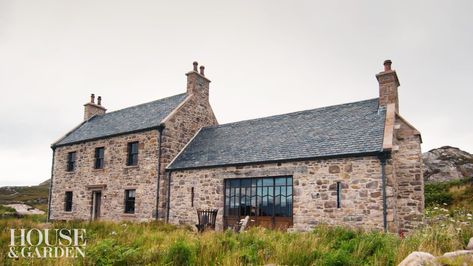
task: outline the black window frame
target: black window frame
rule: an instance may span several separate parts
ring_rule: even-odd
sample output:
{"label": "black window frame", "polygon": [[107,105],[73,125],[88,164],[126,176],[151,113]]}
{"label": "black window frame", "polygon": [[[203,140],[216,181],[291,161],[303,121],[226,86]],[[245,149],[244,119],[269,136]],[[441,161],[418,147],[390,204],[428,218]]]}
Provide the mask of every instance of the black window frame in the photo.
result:
{"label": "black window frame", "polygon": [[75,170],[76,166],[77,152],[75,151],[71,151],[73,152],[68,152],[67,156],[66,171],[69,172],[73,172]]}
{"label": "black window frame", "polygon": [[95,147],[94,165],[94,169],[103,169],[104,167],[104,156],[105,148],[103,147],[97,147],[96,149]]}
{"label": "black window frame", "polygon": [[[124,207],[124,213],[129,214],[134,214],[135,212],[135,207],[136,193],[136,189],[127,189],[125,190]],[[130,193],[133,192],[133,197],[130,197]]]}
{"label": "black window frame", "polygon": [[64,211],[67,212],[72,212],[73,200],[73,192],[71,191],[67,191],[65,192],[64,205]]}
{"label": "black window frame", "polygon": [[[283,176],[258,177],[246,178],[236,178],[224,179],[224,227],[228,226],[227,218],[232,217],[238,217],[238,220],[248,215],[253,219],[258,220],[258,218],[263,216],[275,218],[284,217],[293,218],[293,210],[294,206],[293,197],[293,176],[287,175]],[[279,183],[280,179],[285,179],[285,184]],[[284,204],[281,202],[284,197]]]}
{"label": "black window frame", "polygon": [[127,146],[127,166],[134,166],[138,165],[139,144],[139,142],[137,141],[133,141],[135,142],[129,142]]}

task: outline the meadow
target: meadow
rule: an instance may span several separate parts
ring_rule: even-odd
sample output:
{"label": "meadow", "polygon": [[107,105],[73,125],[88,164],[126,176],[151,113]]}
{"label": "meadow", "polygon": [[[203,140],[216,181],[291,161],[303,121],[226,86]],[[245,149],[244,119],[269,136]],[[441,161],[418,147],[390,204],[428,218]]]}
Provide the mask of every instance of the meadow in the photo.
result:
{"label": "meadow", "polygon": [[[353,229],[320,225],[310,232],[286,232],[255,228],[239,234],[230,231],[197,233],[189,227],[176,226],[159,222],[140,223],[120,222],[90,222],[78,221],[45,223],[45,216],[29,216],[21,219],[11,218],[0,219],[0,261],[5,265],[263,265],[267,264],[288,265],[396,265],[413,251],[425,251],[437,256],[444,253],[465,248],[469,240],[473,235],[473,206],[471,193],[472,185],[464,183],[454,183],[438,187],[426,187],[426,225],[402,238],[396,234],[364,231]],[[10,242],[10,228],[84,228],[87,232],[86,256],[73,259],[54,259],[24,258],[12,259],[8,257],[8,246]],[[445,265],[462,265],[463,261],[451,261]],[[442,194],[431,197],[432,193]]]}

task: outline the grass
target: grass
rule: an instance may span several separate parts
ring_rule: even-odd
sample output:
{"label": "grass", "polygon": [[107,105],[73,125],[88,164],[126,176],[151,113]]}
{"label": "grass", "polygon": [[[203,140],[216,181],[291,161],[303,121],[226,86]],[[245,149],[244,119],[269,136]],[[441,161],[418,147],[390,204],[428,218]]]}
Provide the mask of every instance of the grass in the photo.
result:
{"label": "grass", "polygon": [[[427,226],[414,232],[401,239],[396,235],[336,227],[320,226],[310,232],[289,233],[258,228],[253,228],[239,235],[232,232],[208,232],[197,234],[188,227],[177,226],[156,222],[145,223],[109,222],[102,221],[93,223],[78,221],[45,223],[45,215],[36,215],[18,219],[10,218],[0,219],[0,261],[5,265],[262,265],[266,264],[295,265],[396,265],[413,251],[423,251],[438,256],[451,251],[465,248],[469,240],[473,235],[473,184],[465,180],[436,184],[425,184]],[[9,228],[83,228],[87,230],[86,258],[73,259],[22,259],[14,260],[7,257],[10,240]],[[460,265],[473,262],[462,259],[442,260],[445,265]],[[11,211],[0,208],[0,212]]]}
{"label": "grass", "polygon": [[[195,233],[189,227],[180,227],[158,222],[145,223],[81,222],[80,221],[44,223],[44,215],[18,219],[0,219],[0,260],[6,265],[157,265],[259,265],[271,263],[286,265],[396,265],[413,251],[423,251],[438,255],[465,247],[469,238],[473,235],[473,230],[471,226],[460,227],[450,224],[444,227],[436,226],[429,226],[402,239],[395,235],[336,227],[321,226],[310,232],[289,233],[258,228],[253,228],[246,232],[239,234],[231,232],[206,232],[202,234]],[[8,228],[85,228],[87,232],[86,258],[76,259],[25,259],[13,260],[7,257],[7,247],[10,240]]]}

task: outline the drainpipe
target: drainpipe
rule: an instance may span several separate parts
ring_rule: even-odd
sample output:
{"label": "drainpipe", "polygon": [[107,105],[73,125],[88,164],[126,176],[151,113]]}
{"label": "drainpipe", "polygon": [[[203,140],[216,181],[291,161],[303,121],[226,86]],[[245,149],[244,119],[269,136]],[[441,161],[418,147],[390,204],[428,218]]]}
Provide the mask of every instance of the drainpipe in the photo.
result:
{"label": "drainpipe", "polygon": [[388,157],[388,153],[382,152],[379,156],[381,167],[382,183],[382,187],[383,207],[383,225],[384,231],[386,234],[387,230],[387,204],[386,181],[386,170],[385,170]]}
{"label": "drainpipe", "polygon": [[172,171],[169,171],[168,174],[168,184],[167,203],[167,207],[166,222],[169,223],[170,204],[171,187],[171,175]]}
{"label": "drainpipe", "polygon": [[48,207],[47,222],[50,222],[51,208],[52,189],[53,183],[53,173],[54,169],[55,151],[56,147],[51,147],[53,152],[52,157],[51,175],[49,188],[48,197]]}
{"label": "drainpipe", "polygon": [[159,212],[160,192],[161,172],[161,168],[162,144],[162,139],[164,128],[164,124],[161,124],[158,128],[158,135],[159,133],[158,140],[158,153],[157,172],[157,190],[156,209],[156,220],[160,219],[159,218]]}

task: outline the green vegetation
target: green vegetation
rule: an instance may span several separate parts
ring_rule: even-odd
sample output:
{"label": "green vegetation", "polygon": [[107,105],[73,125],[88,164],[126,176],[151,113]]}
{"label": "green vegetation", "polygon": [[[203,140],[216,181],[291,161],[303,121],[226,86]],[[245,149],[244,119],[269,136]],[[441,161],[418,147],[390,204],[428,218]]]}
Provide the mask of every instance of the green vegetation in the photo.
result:
{"label": "green vegetation", "polygon": [[[246,232],[239,234],[231,232],[206,232],[202,234],[195,233],[190,227],[175,226],[158,222],[144,223],[82,222],[80,221],[45,223],[45,215],[33,215],[20,219],[10,218],[0,219],[0,262],[6,265],[260,265],[272,263],[286,265],[396,265],[413,251],[425,251],[437,256],[447,252],[465,248],[469,238],[473,236],[473,184],[469,181],[463,180],[437,184],[426,184],[425,189],[427,226],[409,234],[404,239],[395,234],[389,234],[336,227],[320,226],[310,232],[289,233],[258,228],[253,228]],[[9,228],[83,228],[87,230],[86,258],[74,259],[10,259],[7,255],[10,239]],[[461,259],[441,261],[446,265],[462,265],[465,261]],[[12,210],[0,207],[0,213]]]}
{"label": "green vegetation", "polygon": [[427,207],[431,207],[437,205],[447,205],[453,207],[459,207],[468,208],[473,207],[472,199],[473,197],[473,179],[464,179],[462,180],[455,180],[446,182],[426,183],[425,186],[425,203]]}
{"label": "green vegetation", "polygon": [[8,215],[16,213],[15,209],[11,208],[6,206],[0,205],[0,215]]}
{"label": "green vegetation", "polygon": [[[259,265],[270,263],[285,265],[396,265],[413,251],[423,251],[438,255],[465,247],[469,238],[473,235],[473,227],[448,225],[444,227],[430,226],[415,232],[402,239],[395,235],[336,227],[320,226],[311,232],[299,233],[289,233],[258,228],[253,228],[246,232],[239,234],[231,232],[206,232],[202,234],[195,233],[188,227],[179,227],[158,222],[144,223],[82,222],[76,221],[47,224],[40,220],[45,216],[35,216],[22,219],[0,219],[0,261],[7,265],[118,265]],[[13,260],[7,257],[7,250],[10,239],[9,228],[85,228],[87,232],[86,258],[76,259],[23,259]]]}

